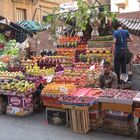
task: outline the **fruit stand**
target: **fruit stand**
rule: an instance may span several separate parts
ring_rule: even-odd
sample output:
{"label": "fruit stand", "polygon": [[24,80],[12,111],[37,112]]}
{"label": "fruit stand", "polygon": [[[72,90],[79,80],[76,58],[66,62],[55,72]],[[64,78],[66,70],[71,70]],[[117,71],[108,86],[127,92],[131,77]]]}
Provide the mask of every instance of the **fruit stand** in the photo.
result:
{"label": "fruit stand", "polygon": [[[85,27],[77,23],[81,30],[74,28],[75,33],[71,34],[68,32],[64,33],[62,32],[55,38],[56,44],[55,52],[50,55],[45,54],[27,59],[25,54],[22,53],[25,48],[28,47],[28,43],[20,43],[13,39],[7,39],[5,34],[0,33],[0,108],[0,112],[20,116],[24,116],[34,112],[36,107],[36,101],[40,106],[40,102],[42,102],[46,110],[46,118],[49,124],[56,125],[70,126],[71,130],[76,133],[86,134],[91,130],[98,130],[101,126],[105,132],[126,135],[130,135],[134,132],[136,127],[134,121],[134,117],[140,118],[140,94],[138,91],[134,91],[117,89],[100,89],[99,86],[98,80],[103,68],[102,62],[105,60],[111,63],[113,62],[113,56],[111,51],[111,47],[113,42],[113,36],[110,34],[106,34],[101,36],[97,35],[92,36],[84,33],[86,32]],[[97,30],[97,26],[102,25],[96,18],[91,24],[94,24],[93,29]],[[106,16],[100,15],[100,21],[106,22],[105,21]],[[106,19],[107,23],[105,24],[105,28],[110,25],[109,19]],[[138,57],[135,62],[139,62]],[[134,74],[134,78],[138,76]],[[88,16],[85,20],[90,18]],[[95,23],[99,23],[96,26]],[[103,34],[100,31],[99,34]]]}
{"label": "fruit stand", "polygon": [[[48,56],[54,60],[48,62],[52,66],[56,66],[55,58],[57,58],[57,61],[61,67],[59,70],[63,73],[59,74],[56,72],[52,83],[48,83],[44,88],[41,93],[44,106],[46,107],[46,117],[49,124],[58,125],[66,125],[70,126],[71,130],[76,133],[80,133],[85,134],[92,130],[98,130],[101,126],[105,132],[109,133],[113,133],[121,135],[131,135],[136,129],[135,125],[134,120],[135,115],[133,113],[137,114],[136,117],[139,113],[139,109],[134,106],[136,97],[138,98],[139,93],[135,91],[115,89],[107,89],[103,90],[99,89],[98,80],[99,76],[102,71],[102,62],[105,60],[111,63],[113,62],[113,57],[111,49],[113,42],[113,35],[104,32],[107,26],[111,29],[110,19],[103,16],[105,18],[100,19],[101,23],[97,19],[93,19],[92,26],[97,33],[99,30],[99,34],[91,36],[85,33],[84,27],[81,26],[78,21],[77,25],[81,30],[76,30],[76,26],[73,26],[75,33],[67,32],[63,33],[63,28],[59,35],[55,36],[54,34],[52,41],[56,44],[56,52],[55,56]],[[41,66],[46,64],[48,65],[46,60],[47,56],[41,58],[38,62]],[[102,31],[97,29],[102,26]],[[68,19],[67,21],[72,21],[72,19]],[[70,92],[70,87],[73,87],[71,91]],[[66,29],[69,28],[66,24]],[[48,110],[51,114],[49,116]],[[46,19],[51,17],[47,16]],[[46,61],[44,63],[43,59]],[[80,16],[84,19],[84,17]],[[33,59],[36,60],[36,58]]]}
{"label": "fruit stand", "polygon": [[30,114],[34,112],[36,108],[36,100],[39,99],[38,106],[40,102],[40,96],[42,88],[43,78],[44,77],[49,75],[54,74],[53,70],[45,70],[47,69],[40,70],[37,65],[34,65],[33,69],[30,67],[23,65],[21,59],[23,60],[27,59],[27,54],[26,50],[29,46],[28,40],[25,39],[27,39],[27,35],[30,34],[28,31],[15,23],[11,22],[7,22],[9,21],[3,17],[0,21],[1,24],[1,20],[5,19],[0,26],[2,26],[0,29],[0,82],[0,95],[1,99],[0,104],[1,108],[0,112],[18,116],[24,116]]}

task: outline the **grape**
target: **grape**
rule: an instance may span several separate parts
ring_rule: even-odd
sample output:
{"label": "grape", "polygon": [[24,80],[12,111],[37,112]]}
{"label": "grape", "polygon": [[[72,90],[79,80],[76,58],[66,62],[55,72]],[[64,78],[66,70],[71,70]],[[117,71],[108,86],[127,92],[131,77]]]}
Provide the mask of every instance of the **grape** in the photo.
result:
{"label": "grape", "polygon": [[5,46],[4,53],[8,55],[9,55],[13,56],[18,55],[19,51],[19,49],[20,48],[16,47],[17,42],[16,44],[16,40],[11,40],[9,41],[5,44]]}
{"label": "grape", "polygon": [[5,44],[6,43],[6,39],[5,35],[0,33],[0,44]]}

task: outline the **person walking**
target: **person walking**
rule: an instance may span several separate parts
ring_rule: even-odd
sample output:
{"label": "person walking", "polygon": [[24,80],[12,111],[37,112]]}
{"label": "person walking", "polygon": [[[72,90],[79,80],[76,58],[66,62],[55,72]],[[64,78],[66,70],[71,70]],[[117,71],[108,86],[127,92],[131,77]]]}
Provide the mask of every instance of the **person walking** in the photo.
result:
{"label": "person walking", "polygon": [[113,47],[114,59],[114,70],[117,75],[118,79],[118,84],[121,84],[120,75],[122,74],[126,74],[126,70],[127,58],[128,60],[127,56],[128,50],[127,42],[129,42],[133,41],[133,39],[128,30],[124,30],[121,26],[121,24],[117,22],[114,27],[115,27],[116,30],[114,32],[114,43]]}

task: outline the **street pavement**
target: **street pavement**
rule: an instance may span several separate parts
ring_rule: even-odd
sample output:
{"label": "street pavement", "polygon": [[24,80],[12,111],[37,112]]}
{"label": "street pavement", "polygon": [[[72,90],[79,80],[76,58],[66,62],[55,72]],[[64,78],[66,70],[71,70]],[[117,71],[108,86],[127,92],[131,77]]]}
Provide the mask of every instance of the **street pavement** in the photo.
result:
{"label": "street pavement", "polygon": [[117,135],[109,134],[102,132],[96,132],[92,131],[85,135],[77,134],[73,132],[68,128],[60,126],[56,126],[48,125],[46,120],[45,117],[45,112],[41,112],[39,113],[33,114],[29,116],[23,117],[18,117],[6,115],[0,115],[0,140],[132,140],[136,139],[136,134],[132,135],[134,136],[126,137]]}

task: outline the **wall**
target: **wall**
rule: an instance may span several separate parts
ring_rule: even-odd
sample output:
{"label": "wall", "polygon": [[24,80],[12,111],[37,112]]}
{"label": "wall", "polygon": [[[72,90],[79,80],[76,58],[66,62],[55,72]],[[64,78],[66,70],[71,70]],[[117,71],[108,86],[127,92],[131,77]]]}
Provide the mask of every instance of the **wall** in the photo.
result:
{"label": "wall", "polygon": [[126,0],[126,4],[125,8],[120,8],[120,10],[116,4],[115,5],[115,0],[111,0],[111,11],[113,12],[117,12],[124,13],[138,11],[140,10],[140,5],[138,1],[139,0],[132,0],[134,1],[130,0]]}
{"label": "wall", "polygon": [[[54,2],[47,0],[37,0],[37,2],[33,4],[32,1],[33,0],[14,0],[16,1],[8,0],[0,0],[0,5],[1,13],[0,15],[5,17],[12,21],[16,21],[16,8],[25,9],[26,11],[26,19],[31,20],[34,14],[36,8],[40,8],[45,11],[49,13],[52,13],[52,9],[55,7],[59,7],[59,4],[63,2],[69,2],[73,0],[55,0]],[[40,20],[42,19],[42,15],[44,15],[44,12],[40,12],[40,10],[38,10],[36,16],[35,20]],[[24,2],[21,2],[22,1]]]}

